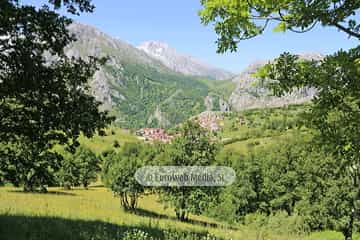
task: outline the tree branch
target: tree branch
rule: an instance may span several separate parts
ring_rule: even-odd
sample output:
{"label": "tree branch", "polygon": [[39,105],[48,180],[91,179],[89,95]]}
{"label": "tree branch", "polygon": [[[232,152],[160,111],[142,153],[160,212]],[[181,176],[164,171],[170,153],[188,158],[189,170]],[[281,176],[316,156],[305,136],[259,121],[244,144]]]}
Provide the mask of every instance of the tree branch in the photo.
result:
{"label": "tree branch", "polygon": [[338,23],[333,23],[333,25],[342,31],[343,31],[349,34],[349,35],[357,38],[360,39],[360,33],[354,32],[350,30],[352,29],[348,28],[347,28]]}
{"label": "tree branch", "polygon": [[291,27],[290,26],[289,30],[296,33],[303,33],[307,32],[311,30],[316,26],[317,22],[316,20],[311,26],[306,29],[302,30],[297,30]]}
{"label": "tree branch", "polygon": [[279,17],[271,16],[252,16],[250,17],[249,18],[249,19],[256,20],[274,20],[281,21],[283,20]]}

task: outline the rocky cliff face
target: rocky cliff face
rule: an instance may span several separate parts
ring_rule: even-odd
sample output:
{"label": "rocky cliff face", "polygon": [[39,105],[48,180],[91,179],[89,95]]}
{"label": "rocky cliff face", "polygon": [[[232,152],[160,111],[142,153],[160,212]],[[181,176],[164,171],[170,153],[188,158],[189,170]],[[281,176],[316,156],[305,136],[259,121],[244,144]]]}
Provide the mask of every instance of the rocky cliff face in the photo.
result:
{"label": "rocky cliff face", "polygon": [[[272,107],[276,107],[291,104],[298,104],[306,102],[311,100],[314,96],[316,92],[315,89],[307,88],[296,90],[291,93],[279,98],[272,95],[271,91],[265,88],[258,84],[259,80],[253,76],[261,67],[265,65],[269,61],[257,61],[250,65],[238,76],[232,80],[237,83],[236,89],[232,93],[229,99],[229,102],[233,110],[240,110],[252,108]],[[304,59],[311,60],[309,59],[319,60],[323,58],[323,55],[315,53],[310,53],[306,54],[301,54],[300,57]]]}
{"label": "rocky cliff face", "polygon": [[168,44],[156,41],[149,41],[141,44],[138,48],[146,53],[150,56],[161,61],[165,65],[176,72],[188,75],[208,77],[213,79],[220,80],[229,79],[234,75],[229,72],[209,65],[202,62],[194,57],[179,53],[174,49],[168,46]]}
{"label": "rocky cliff face", "polygon": [[[70,33],[75,34],[77,41],[68,46],[65,51],[68,56],[80,57],[85,59],[89,56],[103,57],[105,56],[110,57],[105,67],[101,67],[99,71],[95,73],[94,77],[90,83],[92,94],[109,109],[116,105],[115,100],[121,101],[126,99],[125,97],[118,88],[115,88],[111,85],[123,86],[125,81],[124,70],[124,64],[131,63],[143,65],[151,65],[163,71],[167,71],[161,64],[161,63],[149,57],[143,52],[138,50],[134,47],[118,39],[113,38],[94,27],[79,23],[74,23],[69,26]],[[115,69],[117,71],[109,71],[109,68]]]}

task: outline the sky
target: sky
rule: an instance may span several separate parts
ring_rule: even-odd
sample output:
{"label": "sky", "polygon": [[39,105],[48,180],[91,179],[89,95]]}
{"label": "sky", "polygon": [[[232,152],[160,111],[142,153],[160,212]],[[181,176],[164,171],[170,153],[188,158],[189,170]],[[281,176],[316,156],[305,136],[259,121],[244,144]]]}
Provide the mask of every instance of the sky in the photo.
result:
{"label": "sky", "polygon": [[[92,0],[96,8],[92,14],[84,13],[80,16],[70,16],[77,21],[94,26],[106,33],[136,46],[145,41],[153,40],[165,42],[180,52],[194,56],[212,65],[237,73],[241,71],[254,61],[271,59],[276,57],[284,51],[296,53],[318,52],[324,54],[330,54],[341,48],[348,49],[357,45],[358,41],[353,38],[349,39],[346,34],[338,31],[334,28],[317,26],[310,32],[299,34],[291,32],[275,33],[270,29],[260,36],[240,43],[237,53],[217,54],[215,42],[217,38],[212,25],[206,27],[201,24],[198,12],[201,8],[200,0]],[[28,0],[23,2],[38,4],[39,0]]]}

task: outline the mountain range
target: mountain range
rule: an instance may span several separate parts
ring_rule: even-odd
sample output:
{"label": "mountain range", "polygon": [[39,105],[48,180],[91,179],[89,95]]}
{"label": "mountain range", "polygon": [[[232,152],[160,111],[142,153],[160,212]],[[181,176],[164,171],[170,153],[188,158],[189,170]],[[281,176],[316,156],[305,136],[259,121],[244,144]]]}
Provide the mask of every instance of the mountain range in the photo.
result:
{"label": "mountain range", "polygon": [[205,77],[217,80],[224,80],[232,78],[234,74],[219,68],[206,64],[192,56],[179,53],[176,49],[169,47],[169,45],[165,43],[157,41],[148,41],[143,43],[136,48],[142,50],[150,56],[160,61],[166,66],[176,72],[188,75],[198,76]]}
{"label": "mountain range", "polygon": [[[97,99],[103,103],[102,108],[107,109],[117,118],[116,123],[122,127],[129,128],[152,127],[170,127],[206,110],[215,111],[241,110],[246,108],[280,106],[293,103],[299,103],[310,100],[316,94],[314,89],[302,89],[281,98],[272,97],[269,90],[255,84],[258,80],[252,76],[265,62],[256,62],[244,70],[240,75],[236,76],[229,72],[209,65],[188,55],[180,53],[165,43],[153,41],[146,42],[137,47],[110,36],[94,27],[74,22],[68,29],[76,36],[77,40],[66,48],[66,55],[85,58],[89,56],[108,57],[107,63],[101,67],[90,81],[91,92]],[[311,54],[303,57],[307,59],[319,59],[323,56],[317,54]]]}
{"label": "mountain range", "polygon": [[[209,80],[204,77],[185,75],[174,71],[157,59],[150,56],[142,50],[120,40],[114,38],[91,26],[75,23],[69,27],[70,32],[76,35],[77,41],[66,47],[66,55],[85,58],[89,56],[101,57],[105,56],[109,59],[105,65],[100,68],[90,82],[91,92],[99,101],[103,102],[103,108],[110,110],[112,114],[116,116],[118,125],[126,128],[153,127],[169,127],[181,122],[205,110],[219,110],[228,108],[226,101],[235,85],[230,81],[222,81],[218,84],[213,84],[214,80]],[[212,101],[204,101],[209,98]]]}

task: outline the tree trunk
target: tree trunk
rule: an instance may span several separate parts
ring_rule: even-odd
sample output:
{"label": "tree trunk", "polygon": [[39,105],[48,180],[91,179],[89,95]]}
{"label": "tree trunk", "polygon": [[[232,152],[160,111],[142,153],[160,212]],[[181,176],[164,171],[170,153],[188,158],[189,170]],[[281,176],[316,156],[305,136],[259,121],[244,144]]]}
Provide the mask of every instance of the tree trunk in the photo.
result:
{"label": "tree trunk", "polygon": [[45,186],[43,185],[42,184],[39,188],[39,192],[42,193],[47,193],[47,190]]}
{"label": "tree trunk", "polygon": [[343,231],[344,239],[347,240],[352,240],[352,229],[347,229]]}
{"label": "tree trunk", "polygon": [[23,191],[26,192],[33,192],[34,191],[34,187],[32,183],[30,182],[25,182],[24,184]]}
{"label": "tree trunk", "polygon": [[182,210],[181,209],[180,220],[182,221],[186,221],[187,219],[186,215],[186,211]]}
{"label": "tree trunk", "polygon": [[355,209],[352,209],[352,212],[350,216],[350,220],[346,227],[344,228],[342,232],[344,236],[344,239],[347,240],[352,240],[353,229],[355,214]]}
{"label": "tree trunk", "polygon": [[130,196],[130,206],[132,210],[135,210],[137,205],[137,195],[136,193],[132,193]]}

